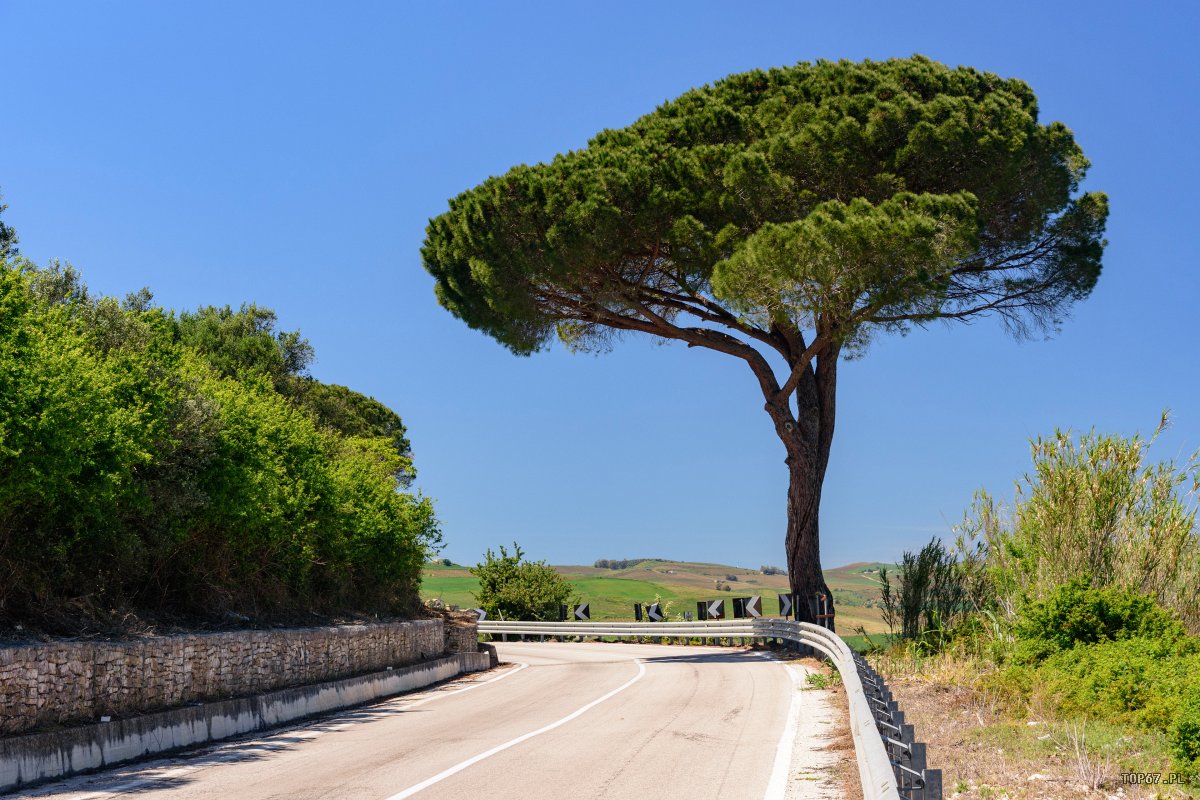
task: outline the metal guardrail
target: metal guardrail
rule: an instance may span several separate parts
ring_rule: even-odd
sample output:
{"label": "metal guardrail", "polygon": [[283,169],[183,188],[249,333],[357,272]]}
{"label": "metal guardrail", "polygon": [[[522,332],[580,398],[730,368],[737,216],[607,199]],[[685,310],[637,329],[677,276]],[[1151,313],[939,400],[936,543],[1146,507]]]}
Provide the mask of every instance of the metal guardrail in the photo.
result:
{"label": "metal guardrail", "polygon": [[610,637],[614,638],[751,639],[778,639],[808,646],[825,656],[838,669],[848,697],[850,726],[865,800],[941,800],[941,771],[925,768],[925,745],[913,741],[913,726],[903,723],[903,715],[881,677],[834,632],[821,626],[783,619],[758,618],[711,621],[642,623],[630,622],[528,622],[481,620],[477,631],[493,635]]}

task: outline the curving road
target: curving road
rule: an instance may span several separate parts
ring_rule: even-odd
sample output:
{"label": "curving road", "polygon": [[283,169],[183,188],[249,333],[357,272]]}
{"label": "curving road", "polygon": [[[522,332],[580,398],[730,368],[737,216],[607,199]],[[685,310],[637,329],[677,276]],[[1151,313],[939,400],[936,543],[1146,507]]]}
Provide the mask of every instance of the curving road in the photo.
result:
{"label": "curving road", "polygon": [[50,785],[15,797],[91,800],[134,796],[156,800],[308,800],[342,798],[382,800],[471,798],[537,800],[572,798],[633,798],[637,800],[838,797],[826,774],[796,774],[797,763],[824,735],[805,720],[809,692],[798,692],[802,667],[790,667],[743,649],[645,645],[547,643],[498,643],[504,666],[493,671],[267,735],[215,745],[199,751]]}

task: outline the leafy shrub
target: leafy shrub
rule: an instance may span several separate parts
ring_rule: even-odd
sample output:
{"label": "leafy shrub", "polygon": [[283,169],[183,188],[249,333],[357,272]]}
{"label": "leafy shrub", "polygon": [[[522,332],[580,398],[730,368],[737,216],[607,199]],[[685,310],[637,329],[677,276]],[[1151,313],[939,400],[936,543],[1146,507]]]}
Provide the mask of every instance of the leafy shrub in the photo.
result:
{"label": "leafy shrub", "polygon": [[890,571],[881,567],[879,572],[880,596],[884,621],[893,632],[898,629],[901,637],[930,652],[941,650],[949,639],[952,627],[960,621],[966,609],[963,573],[954,555],[935,537],[916,554],[905,550],[897,570],[894,589]]}
{"label": "leafy shrub", "polygon": [[420,565],[441,539],[429,500],[396,491],[412,473],[400,419],[377,403],[340,387],[323,392],[307,377],[308,397],[321,396],[322,413],[285,393],[312,352],[298,334],[275,334],[270,310],[206,311],[181,322],[141,292],[124,301],[91,296],[75,269],[54,264],[44,269],[22,260],[0,263],[0,576],[0,622],[67,632],[107,627],[131,612],[208,619],[231,612],[263,619],[326,611],[404,613],[416,607]]}
{"label": "leafy shrub", "polygon": [[511,620],[542,621],[558,620],[559,605],[573,603],[571,585],[551,567],[543,561],[532,562],[525,559],[523,550],[514,542],[511,555],[504,546],[500,546],[498,556],[489,549],[485,555],[485,559],[469,571],[479,579],[480,589],[476,596],[477,601],[490,617]]}
{"label": "leafy shrub", "polygon": [[1139,637],[1174,642],[1185,635],[1182,625],[1174,615],[1156,604],[1152,597],[1113,588],[1093,588],[1087,578],[1077,578],[1049,592],[1045,599],[1028,603],[1019,613],[1014,628],[1014,633],[1023,646],[1018,654],[1022,660],[1037,662],[1060,650],[1068,650],[1080,644],[1088,644]]}
{"label": "leafy shrub", "polygon": [[1177,612],[1190,631],[1200,630],[1200,539],[1197,535],[1197,490],[1200,486],[1200,452],[1181,464],[1170,461],[1147,463],[1147,450],[1167,424],[1166,414],[1151,440],[1089,432],[1073,440],[1069,432],[1057,431],[1053,436],[1032,440],[1033,469],[1019,482],[1016,502],[1010,510],[1002,507],[984,491],[980,491],[961,528],[960,550],[985,563],[989,597],[1006,616],[1020,607],[1022,596],[1043,600],[1054,588],[1086,575],[1096,587],[1114,586],[1131,592],[1151,594],[1163,606]]}
{"label": "leafy shrub", "polygon": [[1172,724],[1168,733],[1168,741],[1175,767],[1180,772],[1193,780],[1200,777],[1200,697],[1193,696],[1183,705]]}

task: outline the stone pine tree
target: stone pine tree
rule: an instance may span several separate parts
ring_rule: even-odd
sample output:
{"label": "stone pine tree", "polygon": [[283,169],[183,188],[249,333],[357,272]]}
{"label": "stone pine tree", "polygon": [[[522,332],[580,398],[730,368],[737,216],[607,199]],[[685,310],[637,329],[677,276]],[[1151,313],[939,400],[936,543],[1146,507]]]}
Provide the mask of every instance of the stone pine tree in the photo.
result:
{"label": "stone pine tree", "polygon": [[534,353],[557,337],[572,349],[604,349],[626,332],[646,334],[724,353],[745,363],[761,391],[767,415],[784,447],[789,475],[785,548],[791,587],[804,596],[826,589],[819,560],[818,508],[835,426],[838,360],[861,355],[875,333],[903,331],[938,321],[996,317],[1017,335],[1054,330],[1072,303],[1089,295],[1100,273],[1107,205],[1105,195],[1078,190],[1089,164],[1065,124],[1039,124],[1036,97],[1023,81],[916,58],[880,62],[821,62],[735,75],[684,94],[623,129],[602,131],[584,147],[535,166],[520,165],[450,200],[449,210],[430,222],[422,254],[444,308],[520,355]]}

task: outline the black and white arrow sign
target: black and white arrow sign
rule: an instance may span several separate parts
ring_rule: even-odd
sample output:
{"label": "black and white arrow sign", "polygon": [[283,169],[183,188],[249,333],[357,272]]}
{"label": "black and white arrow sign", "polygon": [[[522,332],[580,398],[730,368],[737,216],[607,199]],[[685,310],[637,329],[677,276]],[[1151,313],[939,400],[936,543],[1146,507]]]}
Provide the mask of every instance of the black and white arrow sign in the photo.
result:
{"label": "black and white arrow sign", "polygon": [[487,614],[485,610],[481,608],[473,608],[471,610],[478,614],[478,621],[482,621],[487,619]]}
{"label": "black and white arrow sign", "polygon": [[725,615],[724,606],[724,600],[708,601],[707,612],[707,617],[711,620],[717,620],[724,619]]}
{"label": "black and white arrow sign", "polygon": [[590,604],[586,603],[574,606],[574,619],[579,620],[586,621],[590,620]]}
{"label": "black and white arrow sign", "polygon": [[651,622],[661,622],[664,618],[661,607],[659,603],[653,603],[648,606],[647,616]]}
{"label": "black and white arrow sign", "polygon": [[790,618],[792,615],[793,606],[792,597],[790,594],[779,594],[778,596],[780,608],[780,615],[786,618]]}
{"label": "black and white arrow sign", "polygon": [[744,609],[746,617],[757,618],[762,617],[762,603],[761,596],[751,596],[745,600]]}

